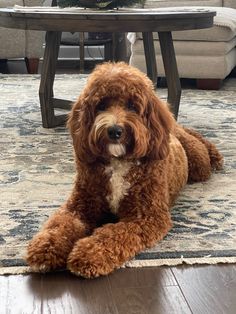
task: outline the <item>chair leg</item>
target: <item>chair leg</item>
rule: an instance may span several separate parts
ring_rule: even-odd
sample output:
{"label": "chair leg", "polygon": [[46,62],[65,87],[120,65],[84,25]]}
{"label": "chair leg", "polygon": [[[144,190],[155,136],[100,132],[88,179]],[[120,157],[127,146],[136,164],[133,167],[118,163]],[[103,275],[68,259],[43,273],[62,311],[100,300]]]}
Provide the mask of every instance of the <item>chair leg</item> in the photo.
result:
{"label": "chair leg", "polygon": [[221,86],[222,82],[222,80],[220,79],[198,79],[197,78],[196,83],[198,89],[207,90],[219,90]]}
{"label": "chair leg", "polygon": [[31,74],[37,74],[38,72],[39,62],[39,58],[27,58],[26,56],[25,61],[25,62],[27,69],[28,73]]}

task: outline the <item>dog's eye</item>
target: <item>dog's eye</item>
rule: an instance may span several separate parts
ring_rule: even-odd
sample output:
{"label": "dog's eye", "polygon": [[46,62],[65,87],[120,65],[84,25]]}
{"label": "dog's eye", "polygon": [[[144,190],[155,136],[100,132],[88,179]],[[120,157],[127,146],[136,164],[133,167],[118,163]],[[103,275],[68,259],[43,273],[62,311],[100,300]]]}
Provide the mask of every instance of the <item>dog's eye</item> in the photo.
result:
{"label": "dog's eye", "polygon": [[129,101],[127,105],[127,109],[131,111],[137,112],[137,109],[135,105],[130,101]]}
{"label": "dog's eye", "polygon": [[105,102],[101,101],[102,102],[98,103],[97,108],[96,106],[97,111],[105,111],[106,110],[106,106]]}

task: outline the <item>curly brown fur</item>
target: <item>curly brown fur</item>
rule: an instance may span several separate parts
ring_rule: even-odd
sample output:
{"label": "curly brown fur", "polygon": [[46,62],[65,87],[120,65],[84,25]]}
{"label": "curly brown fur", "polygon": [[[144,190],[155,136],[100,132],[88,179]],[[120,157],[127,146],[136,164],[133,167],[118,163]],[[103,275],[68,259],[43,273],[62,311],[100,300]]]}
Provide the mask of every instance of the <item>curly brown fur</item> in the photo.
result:
{"label": "curly brown fur", "polygon": [[106,63],[97,67],[91,75],[85,88],[72,109],[68,123],[73,141],[77,171],[76,181],[70,198],[62,208],[52,216],[40,232],[34,237],[29,246],[27,260],[30,266],[36,271],[46,271],[67,266],[71,272],[89,278],[108,274],[133,257],[142,250],[152,246],[163,238],[171,228],[172,223],[169,209],[187,181],[204,181],[209,178],[213,167],[217,169],[222,165],[222,157],[213,145],[196,132],[179,126],[175,121],[166,104],[156,96],[151,81],[140,71],[123,63]]}
{"label": "curly brown fur", "polygon": [[191,135],[195,137],[202,143],[205,145],[208,151],[210,159],[211,166],[212,170],[221,170],[223,167],[223,158],[222,156],[217,149],[215,145],[204,138],[203,137],[203,136],[194,130],[185,127],[184,130]]}

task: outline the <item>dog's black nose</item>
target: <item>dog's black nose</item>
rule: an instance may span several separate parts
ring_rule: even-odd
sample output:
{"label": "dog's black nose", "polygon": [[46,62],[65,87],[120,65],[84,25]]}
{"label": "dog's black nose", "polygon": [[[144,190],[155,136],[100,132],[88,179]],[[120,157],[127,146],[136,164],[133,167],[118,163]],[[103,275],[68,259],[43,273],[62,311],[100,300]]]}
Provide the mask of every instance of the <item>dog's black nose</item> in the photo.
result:
{"label": "dog's black nose", "polygon": [[123,131],[121,127],[117,125],[112,125],[114,126],[109,127],[107,131],[108,133],[109,138],[113,140],[119,139],[121,136]]}

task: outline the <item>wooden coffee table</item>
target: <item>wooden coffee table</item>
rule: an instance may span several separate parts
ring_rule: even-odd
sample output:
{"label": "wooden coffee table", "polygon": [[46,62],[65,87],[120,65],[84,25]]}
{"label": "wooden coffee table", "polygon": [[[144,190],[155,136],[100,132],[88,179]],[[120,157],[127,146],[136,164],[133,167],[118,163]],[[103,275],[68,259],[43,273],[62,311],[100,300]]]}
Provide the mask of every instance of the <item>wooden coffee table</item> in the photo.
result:
{"label": "wooden coffee table", "polygon": [[128,32],[142,32],[144,45],[144,50],[147,68],[147,73],[150,78],[156,85],[157,71],[153,38],[152,32],[158,32],[161,50],[165,71],[168,88],[168,100],[177,119],[181,94],[181,89],[171,31],[210,28],[213,24],[213,18],[217,13],[206,9],[189,9],[185,10],[180,8],[176,9],[134,9],[106,11],[93,11],[86,9],[79,9],[75,11],[67,11],[60,9],[56,9],[52,12],[21,12],[5,8],[7,9],[0,9],[0,26],[10,28],[46,31],[46,44],[43,63],[39,93],[42,118],[43,127],[49,128],[57,126],[66,122],[67,114],[55,115],[55,108],[66,109],[70,108],[72,104],[70,101],[54,98],[53,93],[53,86],[58,55],[62,31],[73,32],[109,32],[113,33]]}

